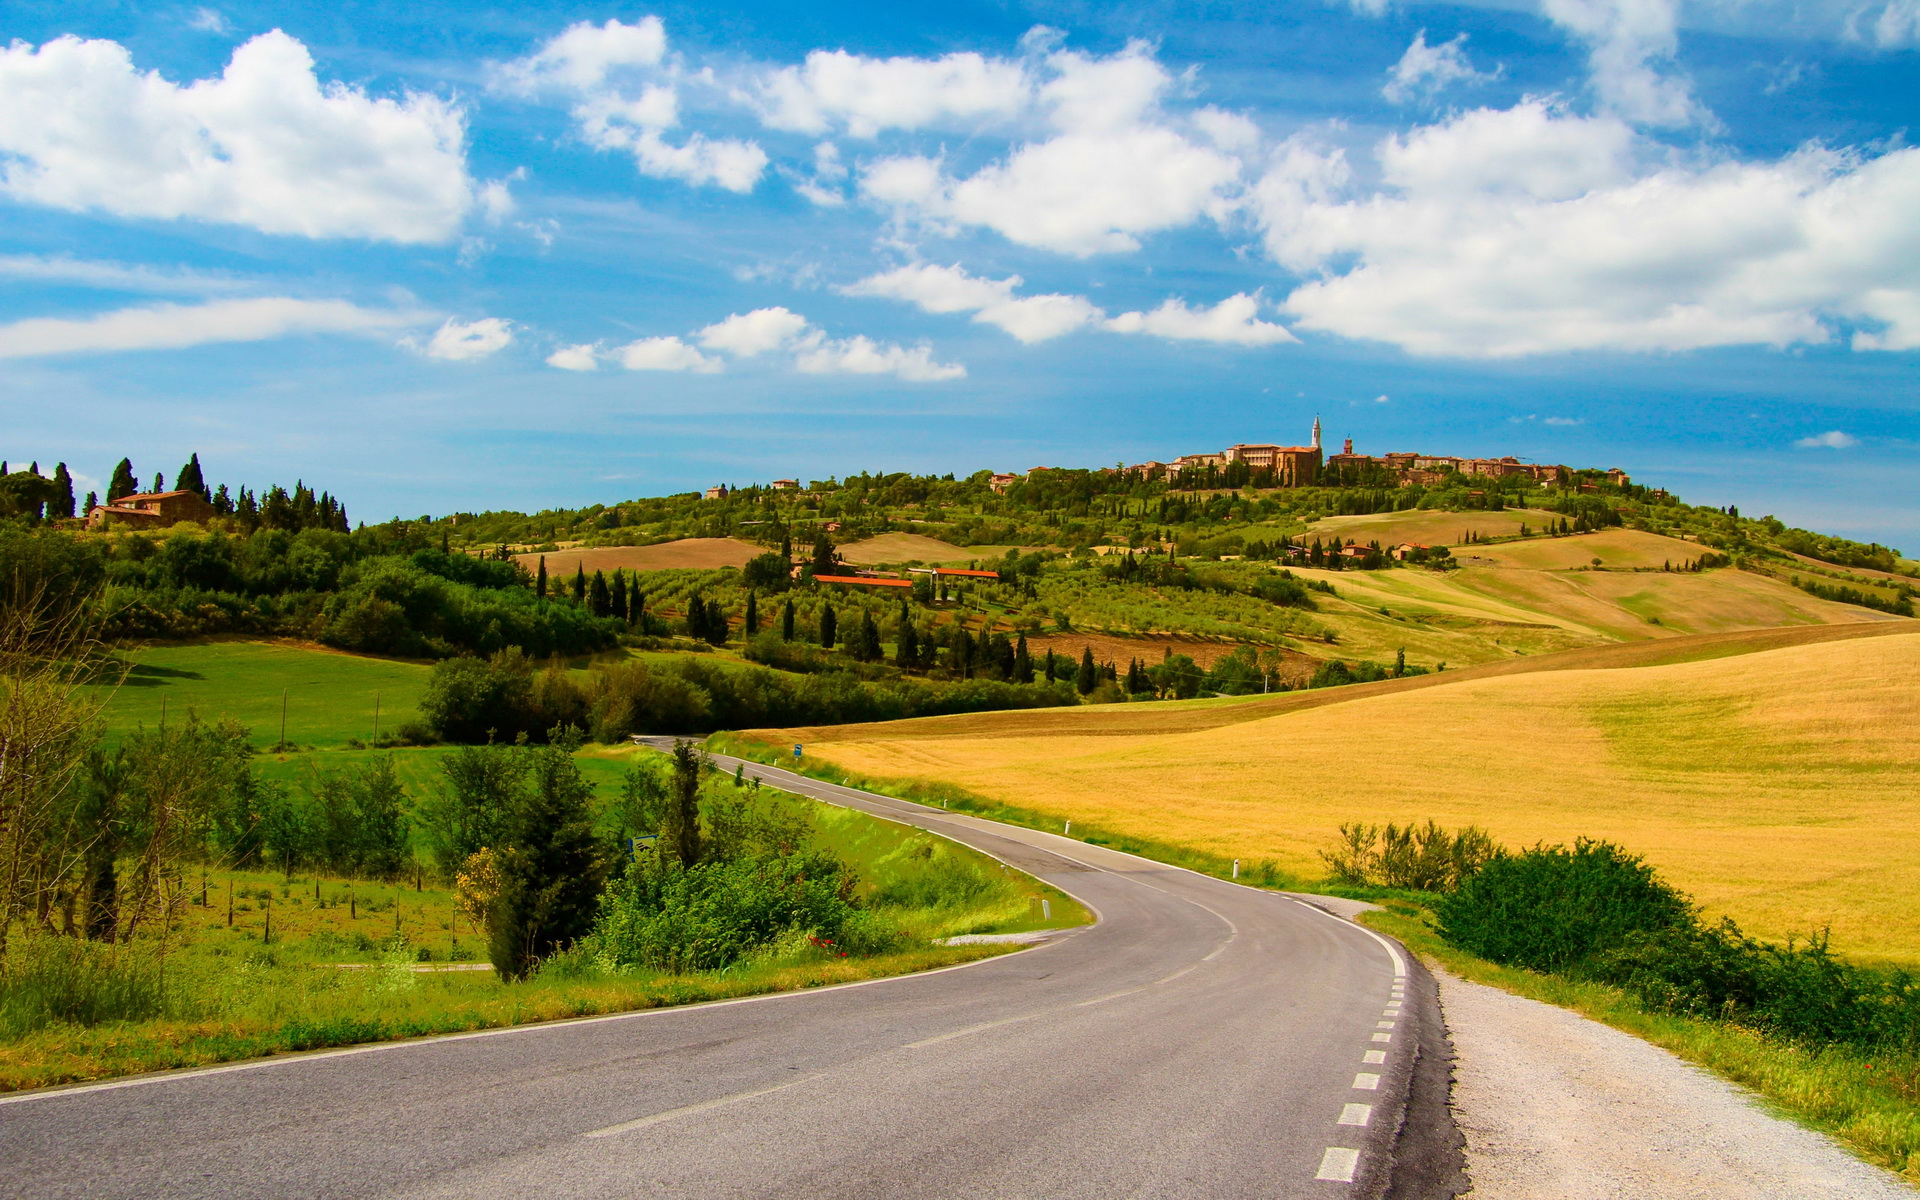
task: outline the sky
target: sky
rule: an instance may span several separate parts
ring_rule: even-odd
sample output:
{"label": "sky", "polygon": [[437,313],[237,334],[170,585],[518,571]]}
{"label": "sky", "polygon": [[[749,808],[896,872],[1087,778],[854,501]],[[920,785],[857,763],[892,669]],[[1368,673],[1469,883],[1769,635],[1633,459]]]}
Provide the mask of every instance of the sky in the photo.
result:
{"label": "sky", "polygon": [[69,465],[84,492],[128,455],[144,482],[199,453],[211,483],[307,483],[342,496],[355,519],[570,506],[774,478],[1128,464],[1249,442],[1303,443],[1317,415],[1331,444],[1620,468],[1690,499],[1920,553],[1920,147],[1920,0],[1563,0],[761,5],[141,4],[9,0],[0,24],[0,457]]}

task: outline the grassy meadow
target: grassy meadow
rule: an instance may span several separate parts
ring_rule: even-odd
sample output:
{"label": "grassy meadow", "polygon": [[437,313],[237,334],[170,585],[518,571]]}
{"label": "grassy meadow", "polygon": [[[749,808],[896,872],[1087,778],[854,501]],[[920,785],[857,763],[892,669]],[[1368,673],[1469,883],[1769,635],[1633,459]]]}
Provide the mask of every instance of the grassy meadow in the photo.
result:
{"label": "grassy meadow", "polygon": [[997,714],[779,733],[775,739],[805,741],[810,756],[871,778],[937,781],[1090,829],[1178,844],[1226,858],[1269,859],[1298,879],[1314,880],[1342,822],[1437,820],[1446,825],[1480,824],[1509,846],[1607,837],[1648,858],[1668,879],[1757,935],[1784,940],[1830,926],[1836,951],[1865,960],[1920,964],[1920,636],[1906,622],[1875,635],[1767,647],[1765,637],[1734,638],[1732,655],[1709,640],[1674,644],[1674,661],[1625,668],[1548,670],[1549,659],[1500,665],[1503,669],[1245,701]]}

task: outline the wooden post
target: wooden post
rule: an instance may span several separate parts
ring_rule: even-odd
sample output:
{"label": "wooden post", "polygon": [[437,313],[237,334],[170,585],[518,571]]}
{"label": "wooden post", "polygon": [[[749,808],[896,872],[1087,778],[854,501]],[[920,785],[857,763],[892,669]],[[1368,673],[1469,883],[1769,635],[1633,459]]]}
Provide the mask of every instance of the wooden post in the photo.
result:
{"label": "wooden post", "polygon": [[271,938],[271,900],[270,894],[264,902],[265,916],[265,922],[263,938],[263,945],[270,944]]}
{"label": "wooden post", "polygon": [[234,891],[231,876],[229,882],[229,901],[227,915],[227,926],[232,929],[234,922]]}
{"label": "wooden post", "polygon": [[373,726],[373,741],[377,744],[379,734],[380,694],[376,690],[375,699],[374,717]]}
{"label": "wooden post", "polygon": [[287,701],[287,690],[283,688],[283,696],[282,717],[280,729],[280,736],[278,749],[284,750],[286,745]]}
{"label": "wooden post", "polygon": [[357,920],[357,896],[350,887],[350,920]]}

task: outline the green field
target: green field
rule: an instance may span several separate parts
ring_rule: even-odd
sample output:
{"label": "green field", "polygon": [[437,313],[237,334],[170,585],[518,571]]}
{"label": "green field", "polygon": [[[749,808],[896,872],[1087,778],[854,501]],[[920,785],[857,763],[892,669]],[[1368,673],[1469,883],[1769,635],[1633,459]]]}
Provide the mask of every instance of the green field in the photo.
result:
{"label": "green field", "polygon": [[426,665],[282,644],[235,640],[155,645],[121,654],[132,668],[118,687],[95,689],[106,702],[103,714],[110,738],[194,712],[207,721],[228,717],[252,729],[253,743],[263,747],[279,742],[284,703],[286,740],[299,746],[334,747],[374,739],[376,714],[382,734],[419,715],[415,709],[430,669]]}

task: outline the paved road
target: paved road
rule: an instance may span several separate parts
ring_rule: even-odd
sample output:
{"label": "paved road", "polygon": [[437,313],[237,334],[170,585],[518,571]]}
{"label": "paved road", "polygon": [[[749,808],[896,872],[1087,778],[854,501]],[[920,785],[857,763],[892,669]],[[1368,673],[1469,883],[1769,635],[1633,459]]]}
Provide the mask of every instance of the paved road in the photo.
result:
{"label": "paved road", "polygon": [[0,1195],[26,1197],[1015,1197],[1422,1197],[1454,1194],[1452,1125],[1445,1114],[1445,1052],[1430,980],[1395,946],[1316,907],[1042,833],[981,821],[747,764],[748,774],[800,793],[908,822],[976,847],[1083,899],[1102,919],[1034,949],[945,971],[811,992],[319,1054],[0,1099]]}

